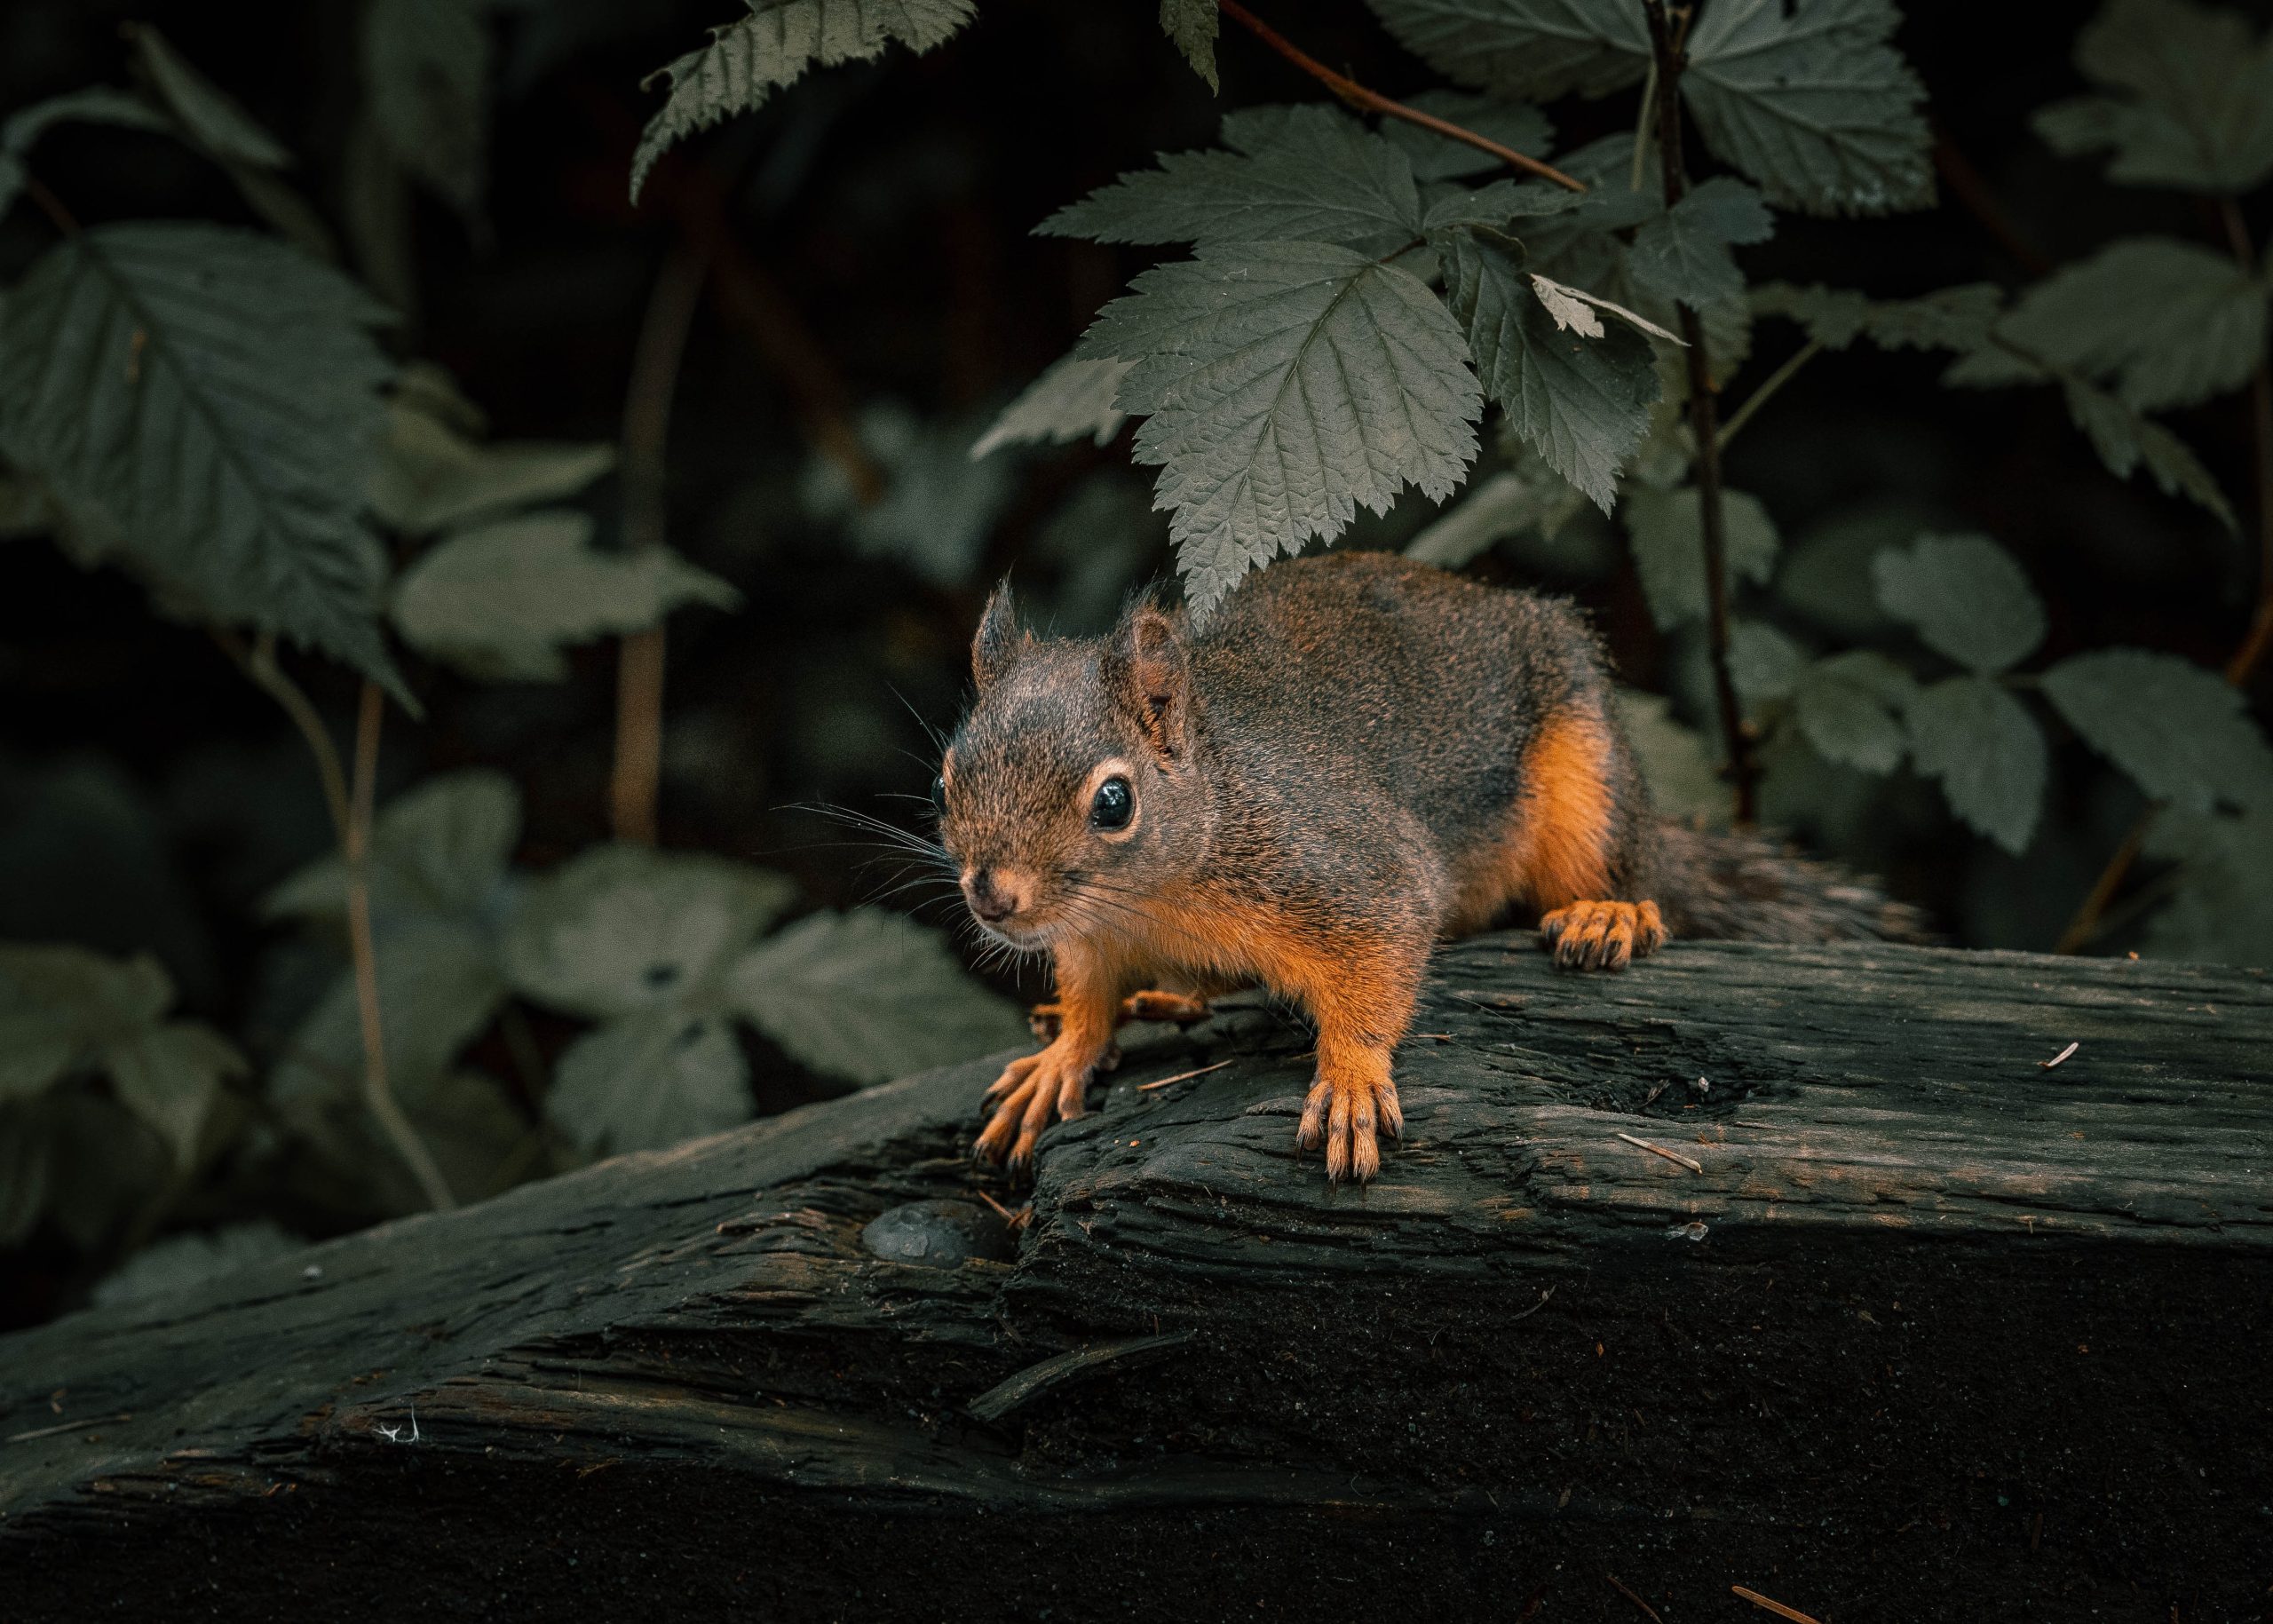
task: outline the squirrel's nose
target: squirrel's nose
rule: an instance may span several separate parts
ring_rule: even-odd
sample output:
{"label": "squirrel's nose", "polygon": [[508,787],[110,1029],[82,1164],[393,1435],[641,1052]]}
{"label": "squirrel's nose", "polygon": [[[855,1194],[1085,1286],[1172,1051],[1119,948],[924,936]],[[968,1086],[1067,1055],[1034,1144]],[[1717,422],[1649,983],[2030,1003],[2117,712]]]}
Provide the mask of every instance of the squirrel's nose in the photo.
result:
{"label": "squirrel's nose", "polygon": [[981,867],[965,872],[962,883],[970,907],[978,917],[989,923],[1000,923],[1018,911],[1025,899],[1017,883],[1001,870]]}

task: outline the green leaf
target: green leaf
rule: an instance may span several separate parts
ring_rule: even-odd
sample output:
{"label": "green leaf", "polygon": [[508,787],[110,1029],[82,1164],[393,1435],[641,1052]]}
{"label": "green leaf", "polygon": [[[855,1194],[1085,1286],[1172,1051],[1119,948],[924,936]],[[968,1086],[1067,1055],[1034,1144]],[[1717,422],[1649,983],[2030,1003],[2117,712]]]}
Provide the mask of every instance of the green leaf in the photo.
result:
{"label": "green leaf", "polygon": [[877,57],[893,42],[920,52],[930,50],[957,32],[973,16],[973,0],[744,0],[751,14],[714,31],[711,44],[673,60],[655,76],[669,76],[671,94],[642,134],[631,165],[630,192],[634,201],[655,162],[675,143],[733,115],[756,110],[775,89],[788,86],[816,63],[824,67]]}
{"label": "green leaf", "polygon": [[582,1148],[601,1153],[663,1148],[745,1122],[755,1112],[745,1063],[729,1022],[664,1009],[617,1019],[578,1039],[563,1055],[546,1103],[547,1115]]}
{"label": "green leaf", "polygon": [[1730,628],[1730,659],[1731,679],[1738,692],[1749,705],[1790,698],[1808,665],[1807,654],[1783,631],[1763,622],[1739,620]]}
{"label": "green leaf", "polygon": [[1628,272],[1638,286],[1662,297],[1698,307],[1742,293],[1744,282],[1730,251],[1731,247],[1764,242],[1773,232],[1773,218],[1756,190],[1739,181],[1721,176],[1704,182],[1667,211],[1648,220],[1636,232],[1628,260]]}
{"label": "green leaf", "polygon": [[2245,696],[2209,670],[2175,655],[2119,648],[2076,656],[2054,666],[2042,678],[2046,696],[2082,737],[2134,780],[2150,799],[2170,802],[2184,811],[2206,813],[2220,804],[2256,812],[2273,811],[2273,749],[2248,712]]}
{"label": "green leaf", "polygon": [[[418,1097],[446,1074],[461,1049],[488,1026],[507,994],[494,942],[486,932],[463,922],[429,916],[395,918],[376,933],[374,945],[382,1038],[392,1088],[401,1100]],[[298,1026],[270,1079],[269,1094],[279,1102],[327,1097],[360,1102],[364,1064],[359,998],[352,971],[343,970]]]}
{"label": "green leaf", "polygon": [[1396,147],[1329,107],[1293,108],[1266,143],[1251,153],[1221,150],[1162,154],[1157,170],[1130,172],[1041,223],[1038,234],[1125,243],[1309,242],[1342,244],[1369,254],[1387,253],[1423,235],[1423,213],[1409,162]]}
{"label": "green leaf", "polygon": [[2038,648],[2047,630],[2043,606],[2025,574],[2008,553],[1984,535],[1921,535],[1909,551],[1890,548],[1878,554],[1872,566],[1878,599],[1888,614],[1913,627],[1928,647],[1980,675],[1993,675],[2015,666]]}
{"label": "green leaf", "polygon": [[1923,86],[1889,40],[1900,17],[1889,0],[1818,0],[1787,10],[1783,0],[1716,0],[1701,10],[1688,43],[1682,93],[1713,152],[1754,180],[1777,205],[1823,215],[1879,213],[1931,206],[1934,196]]}
{"label": "green leaf", "polygon": [[388,526],[411,535],[424,535],[516,508],[569,497],[613,469],[615,452],[607,443],[527,441],[481,444],[440,416],[432,401],[405,388],[390,405],[384,441],[370,486],[371,507]]}
{"label": "green leaf", "polygon": [[2145,848],[2151,857],[2178,863],[2177,889],[2168,904],[2151,916],[2145,946],[2156,955],[2256,967],[2273,964],[2273,816],[2262,812],[2237,816],[2190,814],[2173,810],[2154,820]]}
{"label": "green leaf", "polygon": [[292,155],[232,98],[177,52],[162,34],[152,25],[129,22],[122,29],[132,48],[136,61],[154,93],[193,142],[219,162],[271,170],[291,167]]}
{"label": "green leaf", "polygon": [[1439,194],[1428,206],[1423,225],[1431,237],[1457,226],[1482,226],[1501,234],[1513,221],[1568,213],[1580,206],[1584,195],[1549,183],[1501,180],[1472,190],[1460,187],[1431,188]]}
{"label": "green leaf", "polygon": [[1875,301],[1852,290],[1771,282],[1754,290],[1749,302],[1755,314],[1781,315],[1801,323],[1812,339],[1833,350],[1844,350],[1861,336],[1887,349],[1941,349],[1971,352],[1988,343],[2004,297],[1992,284],[1964,284],[1912,299]]}
{"label": "green leaf", "polygon": [[1919,686],[1908,671],[1875,652],[1857,649],[1817,661],[1802,678],[1794,694],[1794,716],[1802,733],[1824,759],[1881,775],[1891,772],[1901,764],[1908,740],[1900,718],[1917,700]]}
{"label": "green leaf", "polygon": [[[0,151],[20,160],[49,129],[66,123],[91,123],[162,133],[172,129],[164,115],[139,96],[107,86],[95,86],[44,99],[18,110],[0,124]],[[4,209],[7,199],[0,197],[0,209]]]}
{"label": "green leaf", "polygon": [[1920,773],[1941,780],[1944,795],[1958,817],[2016,856],[2026,850],[2037,825],[2047,772],[2047,751],[2040,728],[2017,700],[1992,683],[1976,676],[1951,677],[1921,690],[1910,705],[1908,717],[1912,750]]}
{"label": "green leaf", "polygon": [[1251,566],[1345,527],[1360,504],[1384,512],[1408,480],[1434,501],[1450,495],[1474,456],[1481,398],[1459,328],[1427,285],[1407,273],[1330,244],[1268,243],[1203,248],[1197,260],[1157,267],[1136,277],[1133,293],[1109,305],[1081,342],[1081,354],[1136,359],[1118,397],[1124,410],[1151,414],[1136,438],[1136,461],[1163,466],[1155,504],[1170,508],[1189,602],[1203,614]]}
{"label": "green leaf", "polygon": [[204,1126],[226,1080],[248,1074],[250,1067],[235,1047],[203,1024],[185,1021],[148,1027],[105,1046],[101,1060],[122,1102],[161,1135],[173,1152],[177,1164],[186,1168],[194,1163]]}
{"label": "green leaf", "polygon": [[1213,92],[1220,93],[1220,83],[1215,59],[1215,47],[1219,29],[1219,13],[1215,0],[1160,0],[1159,24]]}
{"label": "green leaf", "polygon": [[2062,380],[2064,398],[2072,421],[2081,429],[2111,472],[2126,479],[2142,464],[2165,495],[2184,495],[2217,518],[2229,531],[2238,529],[2232,508],[2213,477],[2186,445],[2163,425],[2143,416],[2111,394],[2071,376]]}
{"label": "green leaf", "polygon": [[1651,46],[1642,6],[1628,0],[1370,0],[1373,9],[1403,45],[1460,83],[1543,103],[1573,91],[1588,98],[1599,97],[1641,79],[1651,58]]}
{"label": "green leaf", "polygon": [[841,460],[815,454],[807,463],[799,494],[810,515],[838,521],[853,547],[863,555],[893,559],[935,585],[953,589],[970,583],[996,519],[1017,486],[1010,463],[974,460],[968,452],[977,434],[977,420],[959,416],[920,417],[898,402],[879,400],[862,408],[858,421],[862,443],[885,476],[883,495],[866,500],[849,480]]}
{"label": "green leaf", "polygon": [[368,333],[386,315],[346,278],[265,235],[202,225],[152,223],[94,227],[49,250],[0,307],[0,453],[42,479],[74,514],[99,514],[136,566],[223,621],[245,622],[326,650],[403,693],[376,617],[384,557],[358,515],[376,458],[381,414],[376,391],[392,369]]}
{"label": "green leaf", "polygon": [[1475,482],[1462,500],[1416,535],[1404,548],[1405,557],[1447,569],[1460,569],[1502,539],[1534,529],[1550,535],[1587,503],[1585,495],[1535,458],[1525,468],[1505,470]]}
{"label": "green leaf", "polygon": [[1620,687],[1615,693],[1620,720],[1651,789],[1651,803],[1659,812],[1674,819],[1713,825],[1726,824],[1731,803],[1702,735],[1672,717],[1670,703],[1666,698]]}
{"label": "green leaf", "polygon": [[[1703,547],[1700,493],[1693,487],[1670,491],[1636,485],[1628,492],[1623,511],[1643,591],[1655,622],[1662,630],[1706,616],[1708,606]],[[1732,585],[1739,578],[1762,583],[1773,574],[1778,545],[1776,527],[1756,498],[1740,491],[1722,491],[1725,558]]]}
{"label": "green leaf", "polygon": [[1443,245],[1450,311],[1463,325],[1484,386],[1506,414],[1509,428],[1537,449],[1555,471],[1608,512],[1613,505],[1619,472],[1642,443],[1661,384],[1649,341],[1627,325],[1596,329],[1595,338],[1562,328],[1509,255],[1464,232],[1452,234]]}
{"label": "green leaf", "polygon": [[[1406,105],[1529,156],[1544,157],[1549,149],[1554,130],[1546,115],[1531,104],[1466,91],[1439,87],[1404,98]],[[1501,161],[1476,147],[1401,120],[1385,119],[1379,132],[1406,154],[1415,178],[1423,182],[1449,180],[1501,168]]]}
{"label": "green leaf", "polygon": [[1068,355],[1054,364],[1004,409],[986,432],[971,445],[970,455],[975,461],[1006,445],[1043,441],[1060,443],[1087,435],[1099,447],[1110,442],[1126,418],[1113,402],[1131,362]]}
{"label": "green leaf", "polygon": [[559,510],[502,520],[450,535],[406,571],[396,586],[391,610],[404,639],[430,656],[482,679],[558,681],[569,675],[565,646],[653,628],[677,608],[697,604],[729,609],[740,605],[740,594],[726,582],[660,546],[626,552],[601,552],[591,545],[591,519],[581,512]]}
{"label": "green leaf", "polygon": [[0,945],[0,1099],[40,1093],[77,1067],[91,1064],[104,1047],[152,1027],[172,1002],[175,989],[156,960],[144,955],[122,962],[76,946]]}
{"label": "green leaf", "polygon": [[2126,403],[2142,410],[2197,404],[2239,387],[2263,359],[2266,342],[2266,290],[2246,269],[2207,248],[2170,238],[2142,237],[2120,240],[2032,287],[1998,326],[2000,336],[2049,361],[2114,384]]}
{"label": "green leaf", "polygon": [[[521,828],[521,797],[512,780],[495,770],[477,768],[435,776],[397,796],[380,811],[375,821],[370,849],[371,909],[377,919],[426,916],[478,923],[500,911],[500,892]],[[262,902],[266,917],[344,921],[346,908],[346,864],[337,854],[317,860],[280,884]]]}
{"label": "green leaf", "polygon": [[939,935],[895,913],[859,908],[844,915],[819,914],[799,922],[742,956],[730,972],[726,992],[734,1007],[792,1055],[817,1071],[871,1084],[986,1053],[1018,1042],[1024,1026],[1014,1009],[969,977]]}
{"label": "green leaf", "polygon": [[491,43],[476,0],[368,0],[362,15],[362,72],[365,91],[380,135],[404,170],[465,216],[479,210],[486,186]]}
{"label": "green leaf", "polygon": [[634,845],[607,845],[585,852],[532,888],[507,930],[504,957],[514,986],[541,1002],[587,1017],[604,1018],[680,1005],[701,993],[717,971],[788,905],[795,883],[780,875],[717,858],[658,852]]}
{"label": "green leaf", "polygon": [[229,1273],[300,1250],[308,1243],[289,1234],[271,1220],[264,1219],[224,1226],[210,1232],[186,1232],[165,1238],[140,1250],[94,1285],[91,1300],[100,1308],[140,1303],[202,1287]]}
{"label": "green leaf", "polygon": [[2113,95],[2071,99],[2040,110],[2033,121],[2038,132],[2055,149],[2069,155],[2111,150],[2110,178],[2124,184],[2176,187],[2237,196],[2253,191],[2273,175],[2273,36],[2254,34],[2242,12],[2174,0],[2112,0],[2078,36],[2074,59],[2085,76]]}

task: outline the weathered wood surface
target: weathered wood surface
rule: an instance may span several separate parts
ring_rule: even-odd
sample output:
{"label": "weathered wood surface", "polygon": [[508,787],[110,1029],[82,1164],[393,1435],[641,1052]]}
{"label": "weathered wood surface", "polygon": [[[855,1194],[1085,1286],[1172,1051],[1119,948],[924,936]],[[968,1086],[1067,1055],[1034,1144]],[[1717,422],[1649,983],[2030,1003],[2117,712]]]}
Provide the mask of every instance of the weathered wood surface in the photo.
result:
{"label": "weathered wood surface", "polygon": [[[1030,1225],[1013,1234],[976,1193],[1020,1199],[963,1157],[986,1066],[931,1074],[664,1153],[628,1157],[453,1215],[400,1222],[240,1274],[189,1299],[85,1314],[0,1341],[0,1615],[272,1618],[1644,1618],[1605,1573],[1675,1620],[1763,1617],[1730,1592],[1741,1583],[1828,1620],[2261,1619],[2273,1596],[2273,978],[2241,970],[1889,948],[1811,950],[1682,945],[1620,977],[1560,977],[1520,939],[1493,936],[1449,949],[1399,1067],[1408,1132],[1371,1189],[1333,1191],[1292,1146],[1309,1037],[1273,1011],[1234,1009],[1188,1034],[1141,1028],[1093,1113],[1044,1137]],[[1136,1085],[1229,1058],[1224,1069],[1152,1091]]]}

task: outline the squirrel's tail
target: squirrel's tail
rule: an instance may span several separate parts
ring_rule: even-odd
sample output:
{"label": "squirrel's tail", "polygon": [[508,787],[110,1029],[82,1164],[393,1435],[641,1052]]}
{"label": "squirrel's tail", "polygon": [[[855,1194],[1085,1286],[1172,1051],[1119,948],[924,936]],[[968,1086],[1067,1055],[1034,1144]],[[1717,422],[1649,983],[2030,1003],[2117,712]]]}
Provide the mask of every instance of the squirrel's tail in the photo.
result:
{"label": "squirrel's tail", "polygon": [[1660,828],[1655,893],[1672,934],[1680,937],[1798,944],[1862,940],[1925,942],[1934,939],[1920,910],[1888,899],[1875,882],[1833,864],[1802,857],[1781,841],[1762,835],[1703,831],[1666,820]]}

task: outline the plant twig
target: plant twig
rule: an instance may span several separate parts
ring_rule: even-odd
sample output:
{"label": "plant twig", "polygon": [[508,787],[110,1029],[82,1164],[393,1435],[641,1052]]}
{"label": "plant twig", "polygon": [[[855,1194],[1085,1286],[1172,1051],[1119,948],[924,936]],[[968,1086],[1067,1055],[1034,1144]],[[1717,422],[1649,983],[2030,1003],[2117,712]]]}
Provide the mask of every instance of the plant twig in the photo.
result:
{"label": "plant twig", "polygon": [[350,946],[364,1056],[364,1096],[369,1110],[420,1185],[430,1206],[439,1210],[455,1207],[455,1200],[437,1165],[393,1095],[387,1075],[370,909],[369,860],[379,742],[385,696],[377,683],[366,679],[361,687],[355,740],[352,781],[343,852],[346,868]]}
{"label": "plant twig", "polygon": [[1705,1170],[1701,1164],[1691,1158],[1653,1143],[1620,1131],[1614,1136],[1619,1139],[1681,1165],[1695,1173],[1702,1174]]}
{"label": "plant twig", "polygon": [[1181,1073],[1137,1086],[1137,1091],[1149,1091],[1161,1089],[1222,1069],[1233,1063],[1233,1059],[1226,1059],[1208,1066]]}
{"label": "plant twig", "polygon": [[1609,1584],[1633,1603],[1656,1624],[1663,1624],[1662,1617],[1657,1610],[1620,1580],[1616,1575],[1606,1572],[1604,1576]]}
{"label": "plant twig", "polygon": [[1719,450],[1724,454],[1730,442],[1762,406],[1810,360],[1822,353],[1824,346],[1820,341],[1810,340],[1752,391],[1742,404],[1720,428],[1718,436]]}
{"label": "plant twig", "polygon": [[1340,99],[1354,107],[1406,122],[1482,151],[1510,166],[1577,192],[1588,190],[1585,184],[1551,166],[1462,127],[1393,100],[1332,69],[1299,49],[1235,0],[1216,0],[1219,11],[1237,22],[1302,71],[1322,83]]}
{"label": "plant twig", "polygon": [[2049,260],[2022,236],[2003,210],[1983,177],[1955,145],[1946,131],[1936,123],[1932,126],[1933,158],[1939,178],[1959,202],[2031,279],[2048,275],[2054,267]]}
{"label": "plant twig", "polygon": [[1819,1624],[1812,1616],[1762,1595],[1741,1585],[1731,1585],[1731,1593],[1758,1607],[1795,1624]]}
{"label": "plant twig", "polygon": [[276,701],[305,740],[314,762],[337,843],[344,849],[346,842],[349,811],[347,786],[337,747],[313,701],[277,662],[274,634],[262,632],[249,651],[233,630],[218,626],[208,628],[215,641],[250,680]]}
{"label": "plant twig", "polygon": [[[1701,320],[1697,311],[1684,302],[1676,306],[1688,375],[1691,424],[1697,448],[1696,467],[1707,597],[1710,653],[1718,713],[1729,755],[1729,772],[1734,786],[1736,822],[1742,827],[1755,820],[1756,767],[1732,676],[1724,510],[1722,496],[1717,406]],[[1643,0],[1651,37],[1656,73],[1659,142],[1666,204],[1670,210],[1686,193],[1678,83],[1684,63],[1671,30],[1663,0]]]}
{"label": "plant twig", "polygon": [[78,236],[81,229],[77,220],[51,189],[28,170],[20,170],[23,191],[67,238]]}

